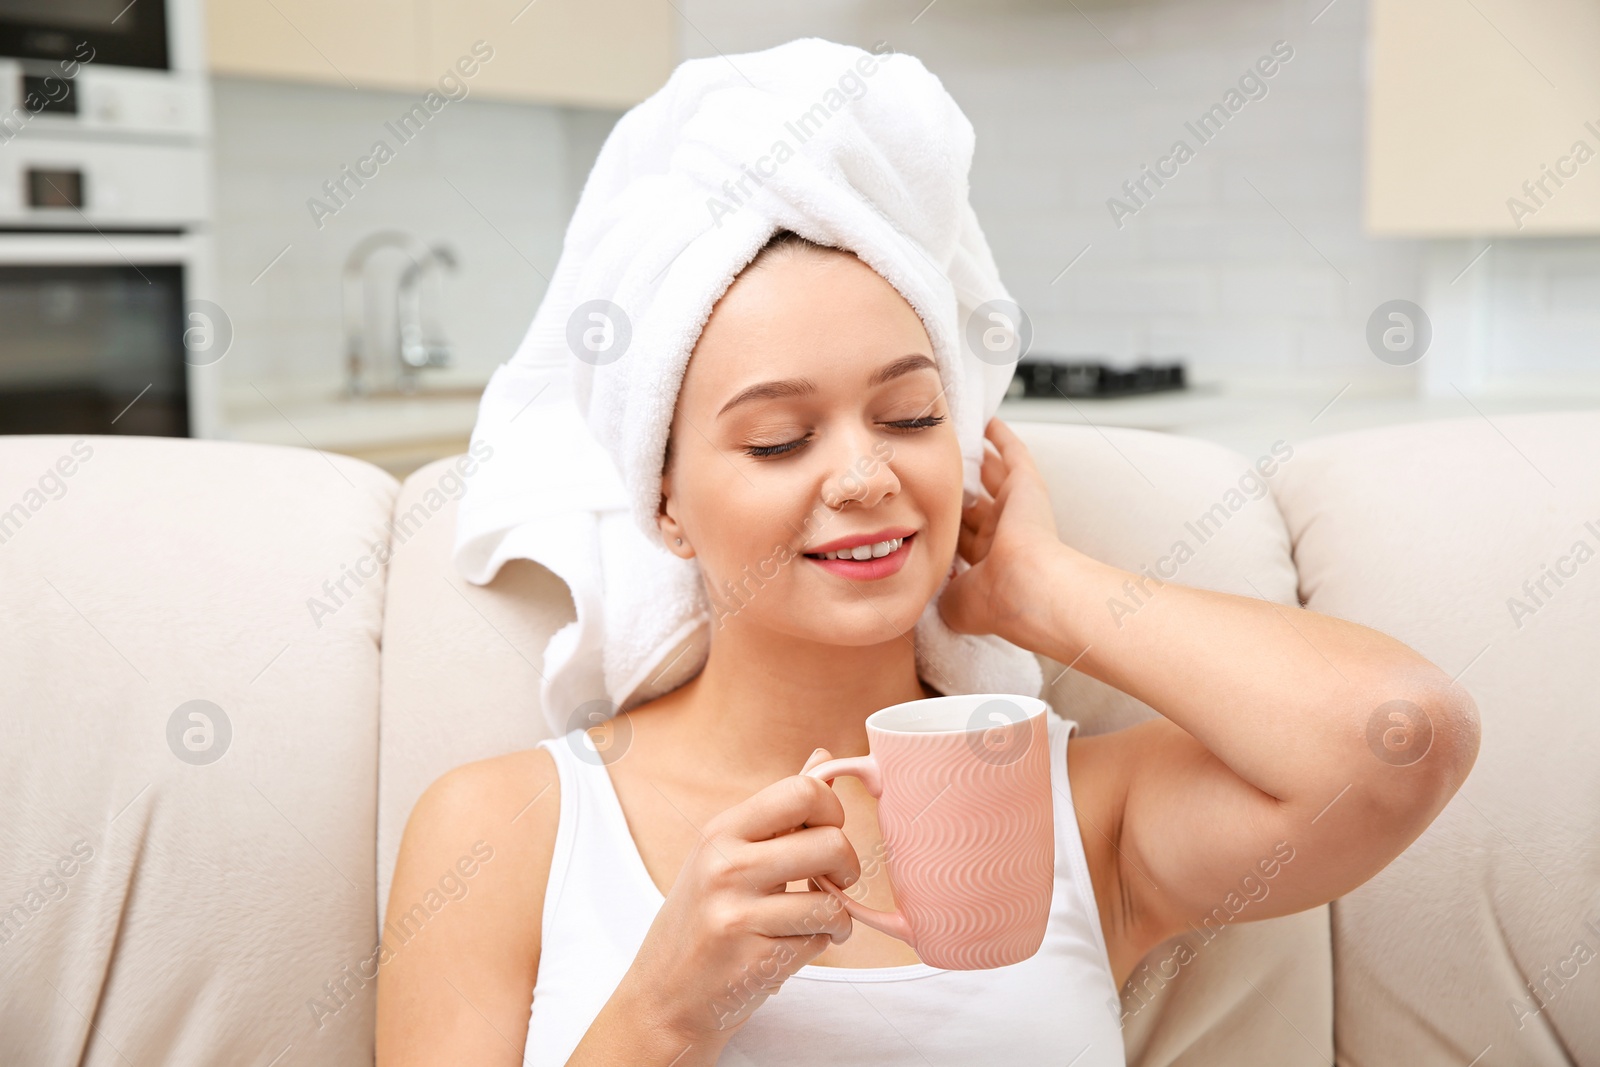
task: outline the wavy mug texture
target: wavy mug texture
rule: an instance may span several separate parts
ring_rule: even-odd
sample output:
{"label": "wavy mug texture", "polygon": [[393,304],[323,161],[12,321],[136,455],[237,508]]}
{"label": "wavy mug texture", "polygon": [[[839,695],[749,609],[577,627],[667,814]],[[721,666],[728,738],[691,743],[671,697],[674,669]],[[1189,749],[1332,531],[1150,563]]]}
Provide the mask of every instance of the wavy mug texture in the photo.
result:
{"label": "wavy mug texture", "polygon": [[878,819],[887,853],[886,864],[898,909],[888,913],[858,904],[824,876],[815,880],[839,899],[855,919],[909,943],[926,965],[953,970],[996,968],[1029,959],[1043,943],[1053,890],[1055,857],[1046,704],[1039,699],[1003,694],[981,694],[914,701],[880,710],[866,720],[870,754],[827,761],[804,773],[831,783],[837,776],[856,776],[878,801]]}

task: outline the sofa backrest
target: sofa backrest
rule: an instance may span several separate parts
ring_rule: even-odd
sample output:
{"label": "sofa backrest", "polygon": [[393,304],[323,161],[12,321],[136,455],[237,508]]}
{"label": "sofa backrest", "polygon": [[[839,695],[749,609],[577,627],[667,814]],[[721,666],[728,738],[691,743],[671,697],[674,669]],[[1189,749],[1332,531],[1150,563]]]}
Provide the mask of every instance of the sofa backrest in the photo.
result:
{"label": "sofa backrest", "polygon": [[1408,643],[1459,681],[1476,700],[1482,724],[1479,759],[1457,795],[1409,849],[1373,878],[1334,903],[1336,1039],[1341,1066],[1380,1067],[1396,1063],[1497,1063],[1547,1067],[1600,1062],[1600,468],[1600,410],[1511,416],[1469,414],[1457,419],[1384,428],[1307,441],[1274,489],[1292,538],[1303,597],[1312,610],[1359,621]]}
{"label": "sofa backrest", "polygon": [[144,437],[0,437],[0,932],[0,1064],[263,1064],[371,1062],[375,984],[360,976],[376,945],[374,902],[379,656],[387,527],[398,483],[374,465],[306,449]]}

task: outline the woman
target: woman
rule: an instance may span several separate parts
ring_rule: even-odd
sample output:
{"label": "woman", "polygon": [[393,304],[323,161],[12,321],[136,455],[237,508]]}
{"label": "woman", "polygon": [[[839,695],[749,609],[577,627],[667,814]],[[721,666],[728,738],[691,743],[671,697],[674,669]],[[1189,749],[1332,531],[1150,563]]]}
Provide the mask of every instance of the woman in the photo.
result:
{"label": "woman", "polygon": [[[1479,725],[1473,701],[1438,668],[1398,641],[1356,624],[1301,609],[1166,583],[1120,626],[1104,606],[1138,576],[1093,560],[1059,541],[1043,482],[1024,444],[999,420],[990,422],[981,499],[962,509],[960,453],[922,321],[896,290],[852,254],[781,233],[731,285],[704,326],[679,393],[665,463],[659,527],[668,550],[698,561],[710,590],[782,539],[794,555],[758,593],[722,616],[705,668],[685,686],[619,716],[615,732],[632,737],[625,756],[593,770],[608,776],[657,899],[631,883],[632,902],[657,908],[614,990],[592,1020],[564,1020],[580,1036],[568,1064],[714,1064],[784,1004],[801,966],[882,973],[919,964],[909,946],[853,921],[812,878],[830,876],[871,907],[893,906],[872,799],[853,778],[828,785],[796,773],[822,759],[866,753],[865,717],[891,704],[937,694],[920,676],[908,633],[959,555],[969,563],[939,599],[944,620],[961,633],[993,633],[1125,691],[1162,714],[1133,728],[1071,741],[1059,772],[1076,826],[1060,828],[1093,889],[1081,899],[1103,951],[1088,963],[1119,988],[1148,950],[1208,916],[1265,859],[1278,856],[1271,892],[1240,914],[1245,922],[1311,909],[1366,882],[1420,834],[1459,786],[1476,758]],[[390,901],[416,900],[474,840],[494,846],[466,898],[453,903],[383,968],[378,997],[378,1064],[560,1062],[528,1037],[545,1027],[535,986],[582,961],[540,955],[563,888],[549,881],[566,787],[549,744],[452,770],[421,797],[406,828]],[[1411,762],[1374,756],[1369,726],[1386,704],[1432,726],[1426,755]],[[840,1062],[954,1062],[909,1019],[883,1018],[903,1046]],[[792,1048],[792,1062],[810,1062],[830,1019],[790,1016],[758,1048]],[[821,549],[871,540],[893,551],[851,576],[824,565]],[[987,1035],[994,1060],[1027,1046],[1009,1023]],[[1077,988],[1025,991],[1040,1000],[1021,1017],[1045,1017]],[[768,987],[728,1008],[728,992],[783,961]],[[601,928],[591,932],[596,952],[618,951]],[[852,986],[832,985],[839,1005],[856,998]],[[1086,1051],[1061,1044],[1058,1063]],[[999,982],[1002,968],[965,977]]]}

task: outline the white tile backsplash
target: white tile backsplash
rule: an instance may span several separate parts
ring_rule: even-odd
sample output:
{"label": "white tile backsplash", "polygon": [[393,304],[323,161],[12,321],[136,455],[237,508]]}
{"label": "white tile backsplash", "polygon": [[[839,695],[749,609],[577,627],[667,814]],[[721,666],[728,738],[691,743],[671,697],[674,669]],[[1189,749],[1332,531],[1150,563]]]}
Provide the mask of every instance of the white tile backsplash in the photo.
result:
{"label": "white tile backsplash", "polygon": [[[329,395],[344,381],[341,268],[353,244],[376,230],[398,229],[452,248],[460,266],[445,276],[441,323],[455,355],[452,368],[422,373],[437,384],[482,384],[519,344],[555,265],[568,218],[589,168],[618,113],[464,99],[449,103],[403,144],[387,125],[415,103],[415,95],[215,78],[218,280],[223,304],[233,321],[236,339],[226,361],[226,395],[243,404],[260,405],[256,387],[273,399]],[[322,186],[371,153],[380,138],[395,151],[359,188],[346,178],[342,207]],[[374,262],[374,278],[392,277],[407,260],[393,250]],[[307,203],[314,198],[337,210],[317,223]],[[283,258],[261,273],[287,245]]]}

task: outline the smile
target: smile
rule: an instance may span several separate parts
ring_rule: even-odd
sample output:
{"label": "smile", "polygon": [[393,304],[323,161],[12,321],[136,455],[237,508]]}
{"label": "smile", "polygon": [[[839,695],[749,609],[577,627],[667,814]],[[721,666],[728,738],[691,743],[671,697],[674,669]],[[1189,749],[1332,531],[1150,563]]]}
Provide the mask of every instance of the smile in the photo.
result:
{"label": "smile", "polygon": [[856,545],[822,553],[807,553],[805,558],[833,574],[853,580],[875,580],[892,576],[903,567],[914,542],[915,533],[908,533],[902,536]]}

